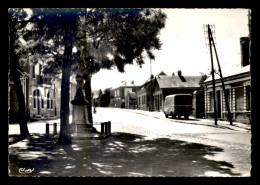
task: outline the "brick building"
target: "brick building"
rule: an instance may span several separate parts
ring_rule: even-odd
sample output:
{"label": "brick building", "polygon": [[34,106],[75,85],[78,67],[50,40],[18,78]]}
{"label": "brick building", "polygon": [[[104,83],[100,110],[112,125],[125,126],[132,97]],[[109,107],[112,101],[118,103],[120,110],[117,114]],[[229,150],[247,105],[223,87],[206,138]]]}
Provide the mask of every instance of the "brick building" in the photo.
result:
{"label": "brick building", "polygon": [[125,108],[126,108],[126,97],[128,96],[126,96],[128,92],[130,93],[134,92],[138,92],[137,91],[139,87],[137,86],[121,86],[114,88],[110,89],[110,107]]}
{"label": "brick building", "polygon": [[[35,119],[50,118],[59,117],[60,113],[60,104],[61,82],[61,78],[55,78],[54,80],[50,77],[43,76],[42,71],[42,66],[43,64],[40,60],[38,63],[34,64],[30,67],[28,67],[27,75],[20,76],[21,82],[25,99],[26,110],[28,119]],[[9,86],[9,122],[17,122],[19,119],[19,110],[18,103],[15,90],[14,85],[12,81],[10,81]],[[76,81],[71,78],[70,96],[70,100],[73,100],[76,90]],[[73,106],[70,106],[71,111]]]}
{"label": "brick building", "polygon": [[[223,74],[223,78],[226,92],[228,96],[228,101],[231,112],[233,116],[233,120],[244,123],[250,123],[251,111],[251,80],[249,58],[249,38],[247,37],[240,38],[241,48],[241,64],[235,67]],[[226,104],[220,78],[221,77],[217,76],[215,78],[216,111],[218,119],[222,119],[227,120],[227,115]],[[213,96],[212,79],[211,77],[204,82],[205,98],[205,114],[207,118],[214,118],[214,105]]]}

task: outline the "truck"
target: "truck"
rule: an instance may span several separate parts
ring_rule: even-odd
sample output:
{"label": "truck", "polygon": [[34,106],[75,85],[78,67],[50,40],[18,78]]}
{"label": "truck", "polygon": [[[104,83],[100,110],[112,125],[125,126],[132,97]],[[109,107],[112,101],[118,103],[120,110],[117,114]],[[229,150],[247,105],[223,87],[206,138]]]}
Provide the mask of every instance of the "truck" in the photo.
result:
{"label": "truck", "polygon": [[165,97],[165,100],[163,110],[164,113],[166,118],[168,118],[168,116],[171,116],[172,118],[176,118],[177,115],[179,119],[182,115],[186,119],[190,118],[189,117],[192,113],[193,108],[192,107],[192,95],[190,94],[172,94],[174,95],[169,95]]}

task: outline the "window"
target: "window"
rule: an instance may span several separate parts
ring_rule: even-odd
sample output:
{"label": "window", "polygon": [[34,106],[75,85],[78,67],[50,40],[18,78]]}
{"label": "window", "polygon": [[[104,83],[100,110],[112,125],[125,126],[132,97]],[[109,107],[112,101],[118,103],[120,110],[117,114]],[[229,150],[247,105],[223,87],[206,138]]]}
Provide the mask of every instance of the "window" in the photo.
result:
{"label": "window", "polygon": [[239,88],[235,88],[235,110],[238,111],[243,111],[244,107],[244,91],[243,87],[237,87]]}
{"label": "window", "polygon": [[249,111],[251,110],[251,87],[250,86],[246,86],[246,110]]}
{"label": "window", "polygon": [[241,64],[242,66],[246,66],[249,65],[249,37],[242,37],[241,39],[240,37],[241,52]]}
{"label": "window", "polygon": [[35,108],[39,107],[39,102],[40,104],[39,98],[39,94],[40,94],[38,89],[37,89],[33,91],[33,108]]}
{"label": "window", "polygon": [[33,69],[32,73],[32,77],[35,78],[35,65],[33,63],[33,66],[32,71]]}
{"label": "window", "polygon": [[47,109],[50,109],[50,93],[48,91],[47,96]]}
{"label": "window", "polygon": [[53,109],[53,100],[51,98],[50,102],[51,100],[51,109]]}
{"label": "window", "polygon": [[33,97],[33,108],[36,108],[36,97]]}
{"label": "window", "polygon": [[[228,104],[231,111],[230,98],[230,96],[229,89],[225,89],[225,94],[224,92],[223,95],[223,99],[225,102],[225,106],[223,107],[225,111],[226,110],[227,111],[226,105],[227,106]],[[227,98],[227,102],[226,103],[225,95],[226,93]]]}
{"label": "window", "polygon": [[42,66],[43,65],[39,64],[39,75],[41,75]]}
{"label": "window", "polygon": [[41,99],[42,109],[44,108],[44,101],[45,100]]}

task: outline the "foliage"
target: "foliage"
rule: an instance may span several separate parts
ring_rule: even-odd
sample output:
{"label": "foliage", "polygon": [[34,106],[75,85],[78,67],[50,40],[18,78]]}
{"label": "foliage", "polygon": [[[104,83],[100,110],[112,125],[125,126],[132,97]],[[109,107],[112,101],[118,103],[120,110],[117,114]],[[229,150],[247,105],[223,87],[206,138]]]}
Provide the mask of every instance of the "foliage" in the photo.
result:
{"label": "foliage", "polygon": [[152,59],[155,58],[152,52],[153,49],[160,49],[161,45],[159,38],[159,32],[165,25],[166,15],[159,10],[149,9],[91,9],[86,12],[80,22],[78,38],[80,38],[79,50],[81,53],[80,63],[84,74],[90,73],[92,74],[97,72],[103,68],[109,69],[115,65],[120,72],[124,72],[124,66],[127,64],[133,64],[134,61],[141,66],[144,62],[144,58],[147,56]]}

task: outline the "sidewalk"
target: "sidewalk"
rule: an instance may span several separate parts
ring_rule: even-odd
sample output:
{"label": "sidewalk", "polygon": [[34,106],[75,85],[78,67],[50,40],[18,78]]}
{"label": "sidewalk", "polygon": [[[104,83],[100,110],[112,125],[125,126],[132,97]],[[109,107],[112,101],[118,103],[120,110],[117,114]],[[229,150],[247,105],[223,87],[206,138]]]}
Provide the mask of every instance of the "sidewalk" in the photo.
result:
{"label": "sidewalk", "polygon": [[[134,134],[118,132],[114,133],[109,137],[105,139],[96,134],[80,132],[82,133],[72,134],[73,141],[71,145],[57,145],[57,135],[48,139],[42,134],[34,134],[19,142],[9,146],[9,176],[56,177],[185,177],[216,176],[227,177],[248,176],[247,171],[246,173],[235,170],[231,163],[206,158],[203,156],[212,156],[223,152],[223,149],[218,147],[193,143],[177,140],[172,140],[168,138],[147,139],[143,136]],[[238,158],[240,162],[245,160]]]}
{"label": "sidewalk", "polygon": [[159,119],[167,120],[171,120],[175,122],[190,124],[194,124],[201,125],[210,126],[219,128],[235,130],[240,131],[251,131],[251,125],[249,124],[242,123],[236,122],[232,122],[232,126],[228,121],[217,121],[217,125],[215,125],[215,123],[214,119],[205,119],[195,118],[191,116],[190,116],[188,120],[183,119],[185,118],[177,119],[179,118],[173,119],[169,118],[165,118],[165,116],[163,112],[159,112],[157,111],[151,112],[142,110],[132,109],[124,109],[124,110],[138,114],[140,114],[153,117]]}

